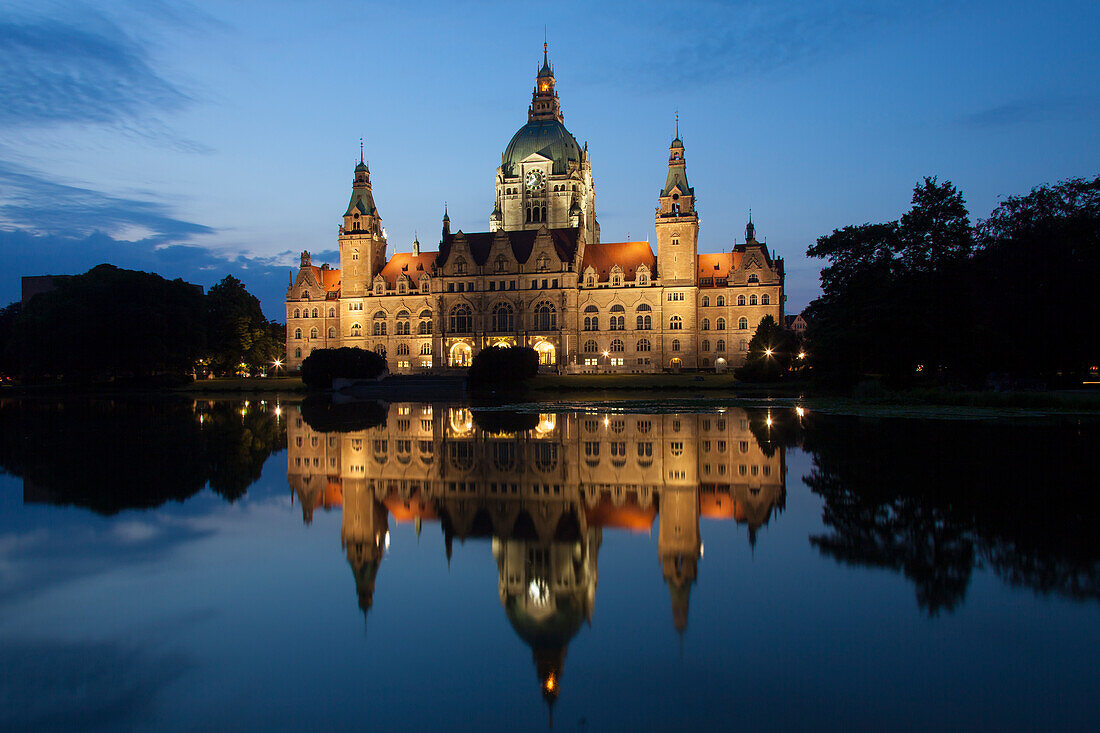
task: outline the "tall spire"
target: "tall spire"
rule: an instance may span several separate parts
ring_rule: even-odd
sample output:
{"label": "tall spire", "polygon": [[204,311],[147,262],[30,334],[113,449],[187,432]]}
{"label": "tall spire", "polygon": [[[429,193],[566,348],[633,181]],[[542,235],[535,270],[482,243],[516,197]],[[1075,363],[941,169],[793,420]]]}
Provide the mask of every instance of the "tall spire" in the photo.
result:
{"label": "tall spire", "polygon": [[555,88],[555,81],[553,70],[548,61],[548,45],[544,40],[544,57],[543,64],[538,73],[529,111],[529,121],[554,119],[563,122],[559,101]]}
{"label": "tall spire", "polygon": [[681,142],[678,124],[679,122],[679,117],[678,110],[676,110],[675,117],[675,133],[674,142]]}

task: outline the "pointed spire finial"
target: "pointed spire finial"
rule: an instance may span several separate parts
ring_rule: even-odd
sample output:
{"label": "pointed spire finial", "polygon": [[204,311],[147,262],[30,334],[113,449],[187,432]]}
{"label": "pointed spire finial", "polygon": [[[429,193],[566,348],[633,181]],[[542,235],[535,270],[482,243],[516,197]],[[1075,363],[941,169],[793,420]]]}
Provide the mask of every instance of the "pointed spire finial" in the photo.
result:
{"label": "pointed spire finial", "polygon": [[680,139],[680,135],[678,125],[679,119],[678,108],[675,113],[675,137],[678,141]]}
{"label": "pointed spire finial", "polygon": [[364,146],[363,139],[364,138],[360,137],[360,153],[361,151],[360,160],[360,164],[364,163]]}

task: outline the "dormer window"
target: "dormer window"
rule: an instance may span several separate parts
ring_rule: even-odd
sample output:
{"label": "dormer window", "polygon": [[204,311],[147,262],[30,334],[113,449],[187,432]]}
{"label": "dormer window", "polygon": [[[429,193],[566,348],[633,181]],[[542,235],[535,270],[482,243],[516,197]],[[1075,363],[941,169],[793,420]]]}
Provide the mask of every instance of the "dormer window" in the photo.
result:
{"label": "dormer window", "polygon": [[426,275],[420,279],[420,292],[425,294],[429,292],[430,284],[429,277]]}
{"label": "dormer window", "polygon": [[586,287],[590,288],[595,287],[595,279],[594,275],[589,274],[586,278]]}

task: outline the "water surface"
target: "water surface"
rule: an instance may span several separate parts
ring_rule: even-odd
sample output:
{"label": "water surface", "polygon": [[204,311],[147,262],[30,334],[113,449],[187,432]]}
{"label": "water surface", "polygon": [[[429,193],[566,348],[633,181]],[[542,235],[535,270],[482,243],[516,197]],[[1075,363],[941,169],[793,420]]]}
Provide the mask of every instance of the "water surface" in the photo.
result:
{"label": "water surface", "polygon": [[7,728],[186,730],[205,728],[473,730],[729,729],[1096,728],[1100,642],[1100,512],[1095,494],[1097,425],[1075,419],[955,421],[837,417],[791,408],[576,405],[487,410],[452,404],[334,405],[269,401],[69,400],[0,401],[0,726]]}

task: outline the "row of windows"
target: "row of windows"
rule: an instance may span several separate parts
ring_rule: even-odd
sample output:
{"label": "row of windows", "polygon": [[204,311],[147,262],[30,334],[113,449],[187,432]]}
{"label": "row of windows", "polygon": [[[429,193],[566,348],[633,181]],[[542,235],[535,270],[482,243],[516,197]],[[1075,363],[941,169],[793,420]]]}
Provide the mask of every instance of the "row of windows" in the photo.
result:
{"label": "row of windows", "polygon": [[[759,302],[756,294],[750,294],[746,300],[746,295],[739,295],[736,300],[737,306],[753,305],[770,305],[770,295],[766,293],[759,295]],[[726,305],[726,300],[725,296],[720,295],[715,298],[715,306],[722,307]],[[708,307],[711,305],[709,296],[702,296],[701,303],[701,307]]]}
{"label": "row of windows", "polygon": [[[597,342],[593,340],[587,340],[582,347],[583,354],[598,354],[601,350]],[[617,353],[625,351],[625,343],[619,339],[613,339],[607,349],[608,353]],[[637,341],[635,347],[635,352],[649,352],[653,349],[651,342],[644,338]],[[713,343],[715,352],[726,352],[726,346],[725,339],[720,339]],[[704,339],[700,344],[701,351],[710,353],[712,345],[709,340]],[[671,351],[681,351],[681,344],[679,339],[673,339],[670,345]],[[743,339],[739,342],[739,349],[743,352],[748,350],[748,341]]]}
{"label": "row of windows", "polygon": [[[636,281],[639,286],[649,286],[649,270],[644,265],[638,268],[636,275]],[[610,275],[609,282],[612,287],[622,287],[624,280],[624,276],[621,271],[615,270]],[[584,283],[586,287],[591,288],[596,287],[597,283],[596,275],[591,272],[586,273]]]}

